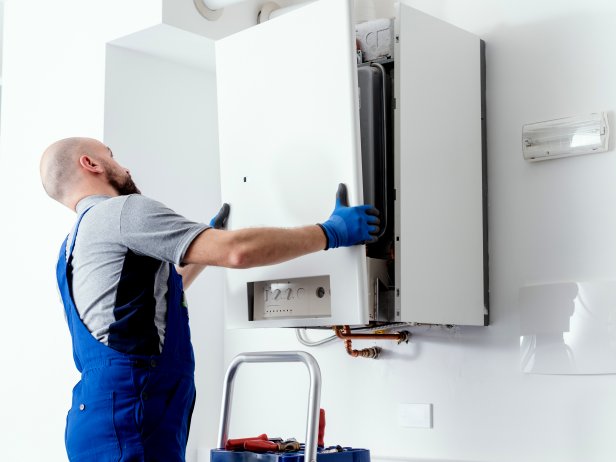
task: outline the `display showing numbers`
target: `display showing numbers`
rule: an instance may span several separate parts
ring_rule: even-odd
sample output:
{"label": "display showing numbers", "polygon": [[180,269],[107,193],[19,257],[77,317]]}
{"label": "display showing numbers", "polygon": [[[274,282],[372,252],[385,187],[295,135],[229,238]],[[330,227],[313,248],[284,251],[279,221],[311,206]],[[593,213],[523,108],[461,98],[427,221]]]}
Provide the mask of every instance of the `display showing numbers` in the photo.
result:
{"label": "display showing numbers", "polygon": [[[298,288],[289,287],[285,284],[271,284],[271,286],[264,288],[264,302],[276,301],[301,299],[305,293],[305,289],[300,287]],[[282,286],[284,287],[277,287]]]}
{"label": "display showing numbers", "polygon": [[274,318],[285,318],[330,316],[331,312],[331,296],[329,276],[311,276],[309,277],[281,280],[265,281],[254,282],[250,291],[253,298],[253,315],[255,320]]}

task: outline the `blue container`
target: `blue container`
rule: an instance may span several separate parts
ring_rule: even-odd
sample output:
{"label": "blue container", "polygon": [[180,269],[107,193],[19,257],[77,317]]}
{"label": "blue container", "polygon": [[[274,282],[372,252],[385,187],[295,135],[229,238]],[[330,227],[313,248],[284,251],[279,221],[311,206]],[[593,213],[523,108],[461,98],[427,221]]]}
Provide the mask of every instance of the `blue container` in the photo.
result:
{"label": "blue container", "polygon": [[[220,449],[212,449],[210,462],[304,462],[304,455],[303,451],[288,453],[275,453],[271,452],[263,453],[258,453],[246,451],[228,451]],[[370,455],[369,450],[363,449],[344,448],[342,452],[325,453],[317,452],[317,462],[370,462]]]}

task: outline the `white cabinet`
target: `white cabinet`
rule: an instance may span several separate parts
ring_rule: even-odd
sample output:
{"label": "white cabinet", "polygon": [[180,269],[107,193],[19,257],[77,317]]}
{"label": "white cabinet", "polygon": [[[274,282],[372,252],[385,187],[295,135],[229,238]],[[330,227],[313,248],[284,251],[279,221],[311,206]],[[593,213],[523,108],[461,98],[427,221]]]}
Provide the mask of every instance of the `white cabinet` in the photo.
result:
{"label": "white cabinet", "polygon": [[[363,195],[354,22],[350,0],[321,0],[216,42],[216,54],[222,199],[232,205],[229,229],[259,226],[298,226],[325,221],[332,211],[338,182],[347,184],[351,205],[363,203]],[[396,281],[391,281],[391,292],[397,294],[395,320],[457,324],[483,324],[483,238],[480,46],[477,38],[402,5],[396,72],[396,236]],[[246,270],[228,270],[226,280],[226,310],[228,327],[295,327],[369,323],[374,308],[373,273],[383,271],[383,265],[367,260],[363,245],[317,253],[281,264]]]}

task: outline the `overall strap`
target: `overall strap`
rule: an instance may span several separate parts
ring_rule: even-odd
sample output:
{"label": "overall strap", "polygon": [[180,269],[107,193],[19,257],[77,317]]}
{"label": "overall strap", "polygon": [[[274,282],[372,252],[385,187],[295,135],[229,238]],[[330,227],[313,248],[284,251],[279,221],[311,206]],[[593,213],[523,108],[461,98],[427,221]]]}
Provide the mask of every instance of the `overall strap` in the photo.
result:
{"label": "overall strap", "polygon": [[[75,246],[76,238],[79,226],[84,216],[93,206],[89,207],[81,213],[76,222],[71,239],[70,246],[67,246],[66,253],[66,257],[67,265],[69,261]],[[67,238],[68,240],[68,235]]]}
{"label": "overall strap", "polygon": [[[63,302],[64,309],[70,332],[73,339],[73,356],[78,370],[82,372],[82,365],[75,349],[74,334],[73,326],[75,325],[76,309],[73,303],[69,279],[71,279],[71,267],[70,262],[75,243],[77,232],[82,219],[85,214],[89,208],[79,215],[74,227],[72,237],[68,234],[61,246],[57,264],[56,273],[58,284]],[[72,239],[69,241],[69,236]]]}

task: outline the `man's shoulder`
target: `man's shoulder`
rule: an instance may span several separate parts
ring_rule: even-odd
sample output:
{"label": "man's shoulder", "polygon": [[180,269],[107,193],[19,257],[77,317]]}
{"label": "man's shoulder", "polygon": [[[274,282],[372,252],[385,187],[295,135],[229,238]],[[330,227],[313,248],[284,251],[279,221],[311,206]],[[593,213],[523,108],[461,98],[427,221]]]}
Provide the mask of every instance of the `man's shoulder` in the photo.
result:
{"label": "man's shoulder", "polygon": [[123,200],[122,204],[123,214],[139,214],[144,213],[148,214],[162,210],[169,211],[168,207],[162,203],[149,197],[139,194],[130,194],[132,195],[121,196]]}
{"label": "man's shoulder", "polygon": [[[118,197],[96,198],[89,203],[86,203],[87,210],[80,225],[77,241],[90,243],[109,243],[118,242],[120,238],[119,232],[120,228],[120,218],[126,197]],[[84,252],[83,248],[80,252]]]}
{"label": "man's shoulder", "polygon": [[119,196],[115,197],[108,197],[93,203],[84,217],[87,221],[90,216],[91,219],[102,218],[108,219],[109,218],[120,215],[125,204],[127,196]]}
{"label": "man's shoulder", "polygon": [[128,195],[122,195],[113,197],[109,197],[92,205],[97,205],[92,209],[102,214],[113,213],[122,213],[127,209],[131,211],[140,211],[138,210],[148,211],[156,208],[165,207],[162,203],[141,194],[132,194]]}

